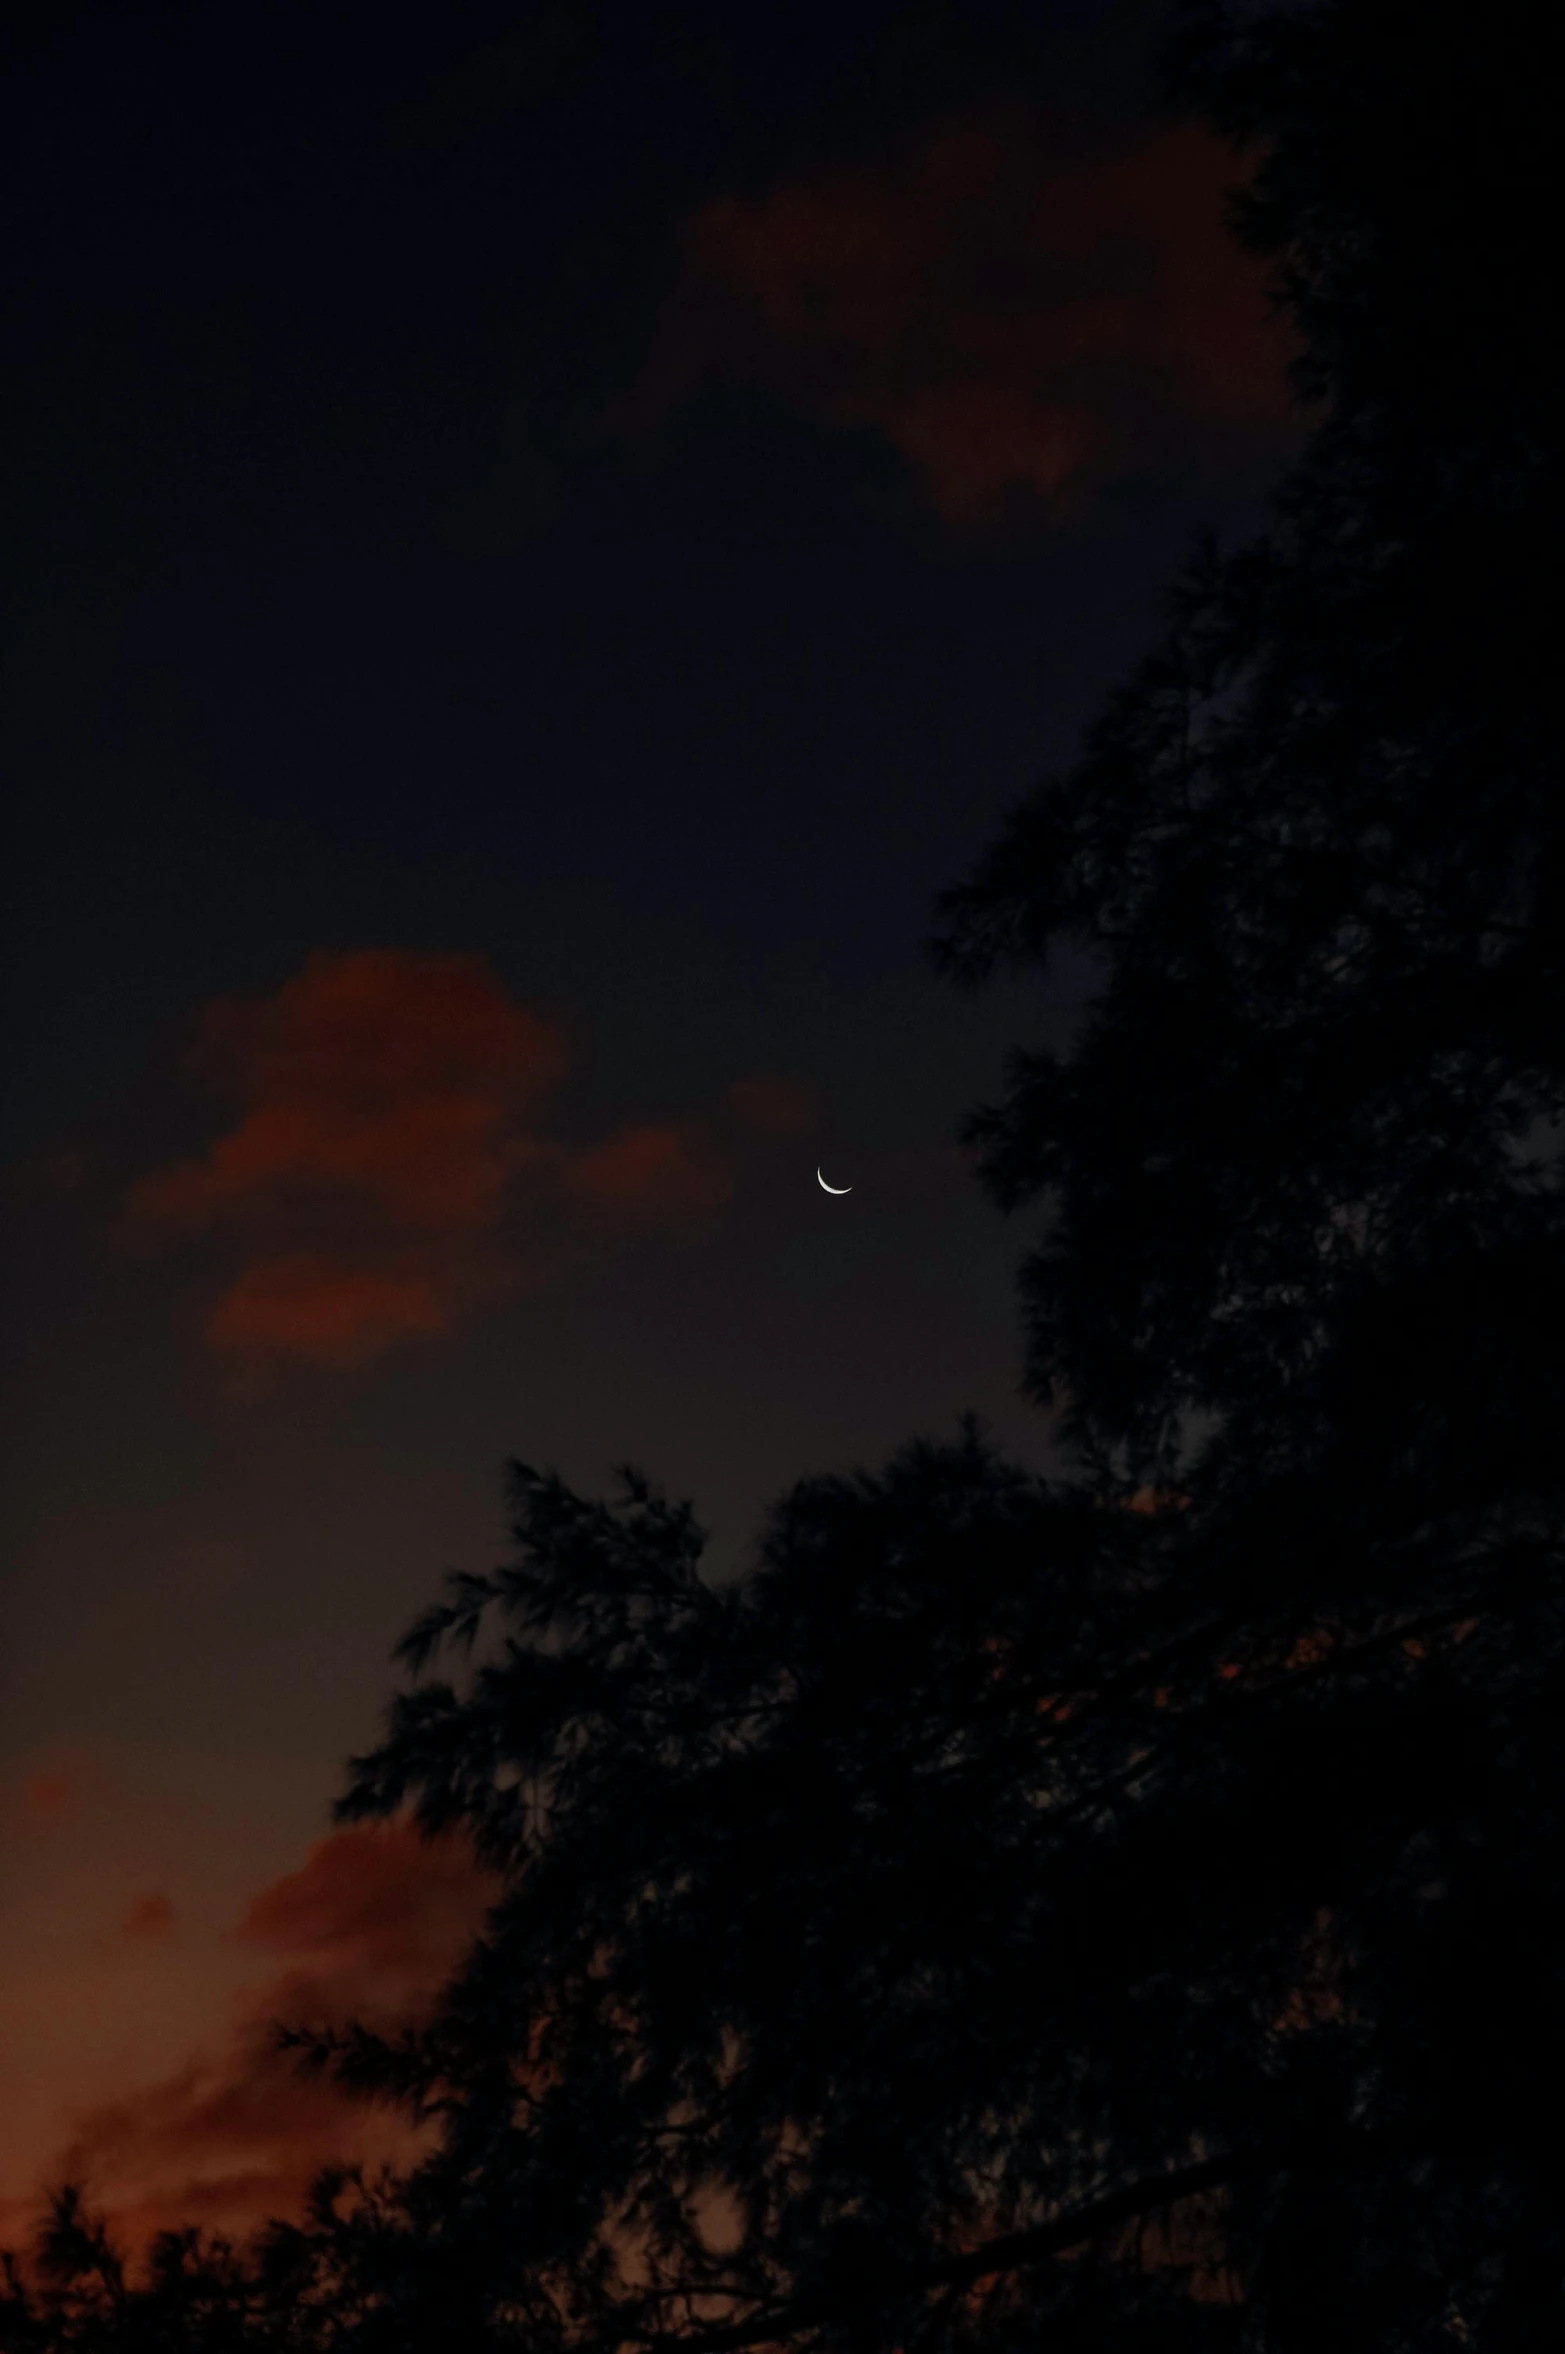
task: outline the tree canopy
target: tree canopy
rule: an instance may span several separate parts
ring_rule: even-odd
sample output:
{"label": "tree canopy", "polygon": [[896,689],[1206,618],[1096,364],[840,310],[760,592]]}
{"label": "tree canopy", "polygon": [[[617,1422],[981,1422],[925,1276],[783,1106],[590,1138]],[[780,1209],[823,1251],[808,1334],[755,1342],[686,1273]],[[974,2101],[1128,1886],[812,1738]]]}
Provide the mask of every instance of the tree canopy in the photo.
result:
{"label": "tree canopy", "polygon": [[489,1577],[461,1576],[403,1646],[413,1676],[340,1809],[464,1829],[506,1885],[486,1933],[422,2029],[305,2039],[306,2057],[439,2126],[429,2158],[395,2183],[325,2185],[310,2225],[253,2261],[292,2267],[287,2303],[229,2285],[229,2339],[114,2336],[86,2241],[56,2248],[56,2318],[18,2284],[0,2344],[249,2343],[890,2354],[985,2348],[1543,2348],[1565,2309],[1565,2230],[1552,2128],[1565,1995],[1552,1903],[1562,1802],[1565,1291],[1560,1164],[1565,853],[1546,579],[1559,505],[1549,189],[1557,146],[1535,8],[1354,4],[1182,12],[1178,87],[1260,159],[1239,215],[1299,325],[1315,429],[1254,546],[1202,552],[1176,590],[1167,637],[943,910],[939,955],[962,978],[1085,943],[1097,983],[1069,1048],[1023,1055],[972,1130],[992,1192],[1039,1222],[1022,1278],[1030,1381],[1060,1412],[1070,1468],[1054,1482],[1009,1467],[972,1431],[852,1479],[806,1479],[774,1509],[753,1575],[722,1588],[703,1578],[697,1519],[633,1474],[609,1504],[514,1468],[515,1557]]}

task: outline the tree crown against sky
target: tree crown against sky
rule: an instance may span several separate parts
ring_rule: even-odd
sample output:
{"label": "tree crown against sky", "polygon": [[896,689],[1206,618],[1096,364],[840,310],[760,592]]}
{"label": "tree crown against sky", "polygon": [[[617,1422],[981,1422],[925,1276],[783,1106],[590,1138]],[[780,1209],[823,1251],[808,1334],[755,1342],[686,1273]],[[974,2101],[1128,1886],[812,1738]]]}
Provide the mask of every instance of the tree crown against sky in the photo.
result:
{"label": "tree crown against sky", "polygon": [[[1173,629],[1095,727],[1081,763],[1019,809],[975,880],[947,900],[944,958],[970,978],[1073,937],[1097,953],[1105,987],[1069,1056],[1018,1059],[1006,1100],[975,1122],[991,1187],[1008,1205],[1048,1194],[1057,1219],[1024,1278],[1034,1385],[1066,1394],[1076,1433],[1144,1478],[1188,1464],[1189,1417],[1219,1416],[1232,1441],[1216,1461],[1305,1444],[1312,1396],[1336,1427],[1332,1382],[1368,1382],[1404,1399],[1414,1366],[1473,1367],[1505,1343],[1485,1317],[1512,1313],[1548,1282],[1560,1076],[1558,739],[1541,580],[1557,501],[1552,415],[1558,392],[1547,298],[1538,302],[1544,133],[1526,88],[1528,9],[1476,26],[1374,8],[1281,14],[1218,46],[1204,11],[1194,13],[1185,59],[1225,127],[1268,144],[1239,222],[1268,255],[1308,340],[1298,377],[1323,408],[1311,447],[1283,484],[1273,530],[1250,548],[1197,561],[1173,597]],[[1419,1434],[1383,1416],[1385,1469],[1409,1446],[1428,1470],[1460,1417],[1458,1459],[1494,1432],[1464,1373]],[[1474,1301],[1469,1256],[1485,1251],[1487,1310]],[[1529,1417],[1555,1411],[1529,1375]]]}
{"label": "tree crown against sky", "polygon": [[404,1647],[417,1671],[447,1642],[480,1645],[464,1680],[415,1682],[343,1801],[350,1818],[413,1807],[429,1829],[463,1828],[507,1881],[488,1931],[425,2029],[310,2044],[347,2081],[422,2109],[438,2145],[402,2182],[322,2197],[291,2329],[345,2344],[890,2348],[1546,2345],[1558,2318],[1563,2251],[1545,2113],[1559,2065],[1560,1951],[1548,1907],[1561,1805],[1560,1195],[1552,1137],[1560,1086],[1558,731],[1534,569],[1558,503],[1536,201],[1551,131],[1530,56],[1536,10],[1417,12],[1375,4],[1186,20],[1183,69],[1221,123],[1265,147],[1247,228],[1279,260],[1320,422],[1260,544],[1191,569],[1166,643],[1113,703],[1075,771],[1042,789],[946,914],[945,957],[967,974],[1085,940],[1101,983],[1068,1054],[1019,1057],[1006,1100],[976,1121],[991,1187],[1050,1220],[1024,1276],[1032,1380],[1062,1403],[1076,1468],[1057,1486],[1012,1471],[978,1441],[908,1450],[877,1478],[805,1482],[777,1508],[754,1576],[714,1589],[693,1516],[633,1478],[612,1506],[518,1468],[513,1563],[457,1584]]}

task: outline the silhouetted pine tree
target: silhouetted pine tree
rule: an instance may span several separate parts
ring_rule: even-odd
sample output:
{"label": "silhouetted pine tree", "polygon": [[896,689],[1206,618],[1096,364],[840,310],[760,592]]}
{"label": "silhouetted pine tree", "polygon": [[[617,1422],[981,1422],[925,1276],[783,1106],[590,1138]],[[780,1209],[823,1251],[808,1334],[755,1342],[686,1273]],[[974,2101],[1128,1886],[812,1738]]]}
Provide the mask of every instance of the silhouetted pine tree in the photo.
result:
{"label": "silhouetted pine tree", "polygon": [[724,1596],[701,1584],[694,1524],[640,1489],[614,1514],[519,1474],[518,1566],[464,1588],[412,1647],[498,1619],[508,1642],[463,1691],[427,1686],[404,1702],[348,1806],[466,1823],[514,1888],[433,2035],[399,2053],[347,2047],[348,2072],[454,2103],[444,2149],[416,2181],[419,2259],[491,2281],[491,2314],[548,2343],[899,2346],[999,2342],[1520,2347],[1554,2343],[1563,2298],[1553,2114],[1563,1987],[1551,1917],[1560,1780],[1565,1265],[1557,1133],[1565,1065],[1559,731],[1546,581],[1558,523],[1552,127],[1533,56],[1539,13],[1360,5],[1184,16],[1178,68],[1221,124],[1262,151],[1244,232],[1275,258],[1320,422],[1258,545],[1191,566],[1164,644],[1113,702],[1074,771],[1040,790],[947,913],[941,952],[959,975],[1085,943],[1099,986],[1069,1053],[1019,1057],[1004,1101],[974,1122],[991,1188],[1046,1215],[1024,1276],[1032,1382],[1059,1405],[1080,1471],[1053,1493],[968,1446],[908,1454],[877,1481],[806,1483],[778,1512],[758,1577]]}

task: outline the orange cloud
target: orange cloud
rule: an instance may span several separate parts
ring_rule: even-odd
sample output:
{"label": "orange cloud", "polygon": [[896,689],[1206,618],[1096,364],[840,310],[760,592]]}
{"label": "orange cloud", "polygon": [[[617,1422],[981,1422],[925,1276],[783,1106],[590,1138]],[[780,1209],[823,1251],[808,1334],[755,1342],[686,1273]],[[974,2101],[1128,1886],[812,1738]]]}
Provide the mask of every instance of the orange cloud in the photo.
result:
{"label": "orange cloud", "polygon": [[237,1358],[296,1356],[322,1363],[345,1365],[364,1362],[400,1337],[441,1332],[450,1317],[447,1289],[430,1270],[398,1274],[385,1268],[355,1268],[339,1264],[324,1254],[300,1252],[260,1261],[246,1270],[215,1304],[206,1326],[208,1341],[219,1354]]}
{"label": "orange cloud", "polygon": [[616,1215],[655,1220],[718,1207],[732,1191],[732,1169],[715,1153],[708,1129],[701,1123],[652,1123],[627,1129],[574,1159],[569,1176],[570,1188],[581,1202]]}
{"label": "orange cloud", "polygon": [[46,1832],[62,1827],[74,1818],[80,1807],[82,1791],[79,1777],[69,1769],[40,1769],[26,1778],[15,1795],[12,1811],[16,1820],[25,1831]]}
{"label": "orange cloud", "polygon": [[540,1253],[564,1249],[572,1234],[670,1222],[716,1207],[732,1188],[731,1160],[708,1122],[660,1122],[626,1129],[592,1145],[569,1145],[545,1133],[541,1115],[569,1060],[562,1030],[514,1001],[483,957],[379,950],[316,955],[270,998],[220,1001],[206,1011],[194,1064],[235,1107],[234,1122],[203,1155],[150,1174],[131,1196],[131,1226],[142,1235],[224,1234],[242,1261],[209,1311],[205,1339],[221,1360],[252,1372],[292,1359],[341,1366],[363,1363],[408,1336],[432,1336],[535,1272]]}
{"label": "orange cloud", "polygon": [[382,951],[316,955],[269,1000],[217,1002],[206,1014],[197,1061],[239,1104],[241,1118],[204,1159],[180,1164],[145,1181],[136,1200],[141,1216],[184,1224],[345,1196],[397,1228],[441,1234],[488,1223],[507,1179],[507,1129],[563,1075],[568,1055],[560,1031],[510,1000],[483,958]]}
{"label": "orange cloud", "polygon": [[312,1847],[303,1866],[269,1885],[250,1903],[237,1932],[244,1941],[288,1958],[287,1999],[291,2017],[315,2016],[325,2025],[349,2013],[403,2016],[441,1983],[455,1955],[478,1929],[493,1885],[458,1840],[427,1841],[406,1821],[341,1829]]}
{"label": "orange cloud", "polygon": [[[301,2075],[292,2059],[273,2047],[273,2021],[332,2027],[356,2016],[389,2029],[418,2019],[480,1926],[494,1886],[456,1840],[426,1843],[405,1823],[340,1831],[313,1846],[302,1867],[259,1892],[237,1933],[280,1965],[239,2007],[228,2048],[193,2060],[167,2078],[80,2116],[54,2178],[83,2180],[132,2243],[185,2221],[241,2232],[270,2215],[296,2213],[313,2176],[328,2163],[405,2156],[414,2145],[411,2130],[399,2119],[352,2104],[329,2082]],[[124,1927],[146,1935],[167,1898],[147,1897],[134,1909]]]}
{"label": "orange cloud", "polygon": [[171,1899],[161,1891],[144,1894],[133,1902],[121,1924],[121,1934],[134,1940],[155,1941],[165,1938],[174,1927],[175,1915]]}
{"label": "orange cloud", "polygon": [[1134,141],[1007,101],[937,123],[890,160],[786,182],[758,199],[721,198],[691,223],[683,279],[646,378],[617,421],[632,428],[649,424],[712,372],[774,383],[831,423],[879,429],[900,452],[943,517],[957,526],[985,521],[1020,492],[1057,509],[1171,444],[1191,451],[1213,435],[1275,428],[1286,412],[1286,335],[1264,300],[1258,267],[1223,228],[1224,201],[1236,175],[1231,152],[1195,125],[1143,131]]}

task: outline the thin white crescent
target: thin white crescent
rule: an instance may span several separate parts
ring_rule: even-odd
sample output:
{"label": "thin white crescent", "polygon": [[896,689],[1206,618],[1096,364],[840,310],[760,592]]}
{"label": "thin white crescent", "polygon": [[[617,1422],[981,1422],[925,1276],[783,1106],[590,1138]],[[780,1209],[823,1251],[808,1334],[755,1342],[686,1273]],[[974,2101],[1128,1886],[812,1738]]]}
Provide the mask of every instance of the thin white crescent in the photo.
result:
{"label": "thin white crescent", "polygon": [[852,1187],[837,1188],[827,1184],[818,1167],[817,1172],[817,1179],[823,1190],[830,1194],[841,1195],[851,1192]]}

